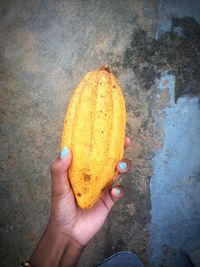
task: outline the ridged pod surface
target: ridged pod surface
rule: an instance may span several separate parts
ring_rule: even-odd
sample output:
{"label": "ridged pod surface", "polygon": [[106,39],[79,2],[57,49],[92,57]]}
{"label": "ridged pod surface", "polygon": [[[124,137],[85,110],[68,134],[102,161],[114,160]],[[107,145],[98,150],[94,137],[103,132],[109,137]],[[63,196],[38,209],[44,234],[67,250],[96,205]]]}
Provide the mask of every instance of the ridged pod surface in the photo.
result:
{"label": "ridged pod surface", "polygon": [[66,114],[62,135],[61,148],[67,147],[71,149],[73,156],[72,162],[68,171],[70,182],[78,205],[82,208],[88,208],[92,207],[102,194],[107,187],[114,181],[117,175],[116,165],[118,161],[122,159],[124,151],[125,128],[126,122],[126,115],[125,102],[119,85],[114,75],[109,71],[108,67],[101,67],[99,70],[88,72],[74,91],[71,97]]}

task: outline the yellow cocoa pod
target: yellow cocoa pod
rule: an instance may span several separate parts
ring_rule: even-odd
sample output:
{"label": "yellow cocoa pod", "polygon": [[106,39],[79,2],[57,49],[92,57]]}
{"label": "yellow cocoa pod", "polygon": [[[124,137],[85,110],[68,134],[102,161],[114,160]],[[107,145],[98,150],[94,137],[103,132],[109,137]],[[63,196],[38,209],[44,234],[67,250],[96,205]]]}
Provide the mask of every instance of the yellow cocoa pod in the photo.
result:
{"label": "yellow cocoa pod", "polygon": [[110,72],[108,67],[104,66],[97,70],[88,72],[74,91],[71,97],[66,114],[62,135],[61,148],[67,147],[71,149],[73,156],[72,162],[68,171],[70,182],[78,205],[82,208],[88,208],[92,207],[102,194],[107,187],[113,183],[117,175],[116,165],[118,161],[122,159],[124,151],[126,116],[125,102],[119,85],[114,75]]}

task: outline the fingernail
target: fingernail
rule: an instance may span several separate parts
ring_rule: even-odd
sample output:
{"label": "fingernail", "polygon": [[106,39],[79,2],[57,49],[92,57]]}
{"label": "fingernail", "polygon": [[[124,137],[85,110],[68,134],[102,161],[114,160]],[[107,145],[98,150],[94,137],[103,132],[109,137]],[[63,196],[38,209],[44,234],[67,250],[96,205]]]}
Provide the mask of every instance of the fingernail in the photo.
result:
{"label": "fingernail", "polygon": [[125,170],[127,167],[127,166],[126,162],[121,162],[120,161],[119,166],[121,169],[121,170]]}
{"label": "fingernail", "polygon": [[65,148],[61,151],[60,158],[63,159],[67,157],[69,151],[67,147],[63,147]]}
{"label": "fingernail", "polygon": [[121,189],[119,188],[115,188],[115,194],[119,196],[121,193]]}

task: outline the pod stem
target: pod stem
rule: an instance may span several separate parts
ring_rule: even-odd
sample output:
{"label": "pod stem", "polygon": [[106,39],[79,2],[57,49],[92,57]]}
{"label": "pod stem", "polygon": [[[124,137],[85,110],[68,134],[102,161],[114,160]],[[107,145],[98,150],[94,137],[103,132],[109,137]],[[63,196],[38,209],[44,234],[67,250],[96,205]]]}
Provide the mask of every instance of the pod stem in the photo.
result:
{"label": "pod stem", "polygon": [[100,70],[102,70],[106,71],[110,73],[110,70],[108,65],[102,65],[100,68]]}

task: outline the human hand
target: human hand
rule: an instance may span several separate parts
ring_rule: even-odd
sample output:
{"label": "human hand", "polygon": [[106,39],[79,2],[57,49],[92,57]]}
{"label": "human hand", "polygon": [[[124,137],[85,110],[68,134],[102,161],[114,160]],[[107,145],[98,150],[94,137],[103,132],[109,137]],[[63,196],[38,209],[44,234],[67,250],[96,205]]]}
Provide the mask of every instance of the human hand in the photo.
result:
{"label": "human hand", "polygon": [[[30,261],[33,267],[69,267],[76,266],[78,260],[81,254],[81,252],[86,245],[100,229],[104,223],[107,217],[109,212],[116,201],[123,197],[124,193],[124,189],[121,185],[117,185],[113,188],[107,189],[94,206],[90,209],[82,210],[77,204],[67,176],[67,171],[71,163],[72,155],[70,150],[65,150],[65,152],[51,164],[52,191],[51,208],[51,213],[47,227],[40,241],[34,251]],[[125,173],[130,169],[131,165],[130,161],[128,159],[124,159],[118,163],[116,167],[119,173],[118,178],[120,174]],[[131,144],[130,138],[126,137],[125,142],[125,148]]]}
{"label": "human hand", "polygon": [[[53,162],[51,166],[52,188],[52,202],[50,219],[50,223],[53,224],[55,229],[62,234],[66,235],[79,244],[79,245],[84,247],[100,229],[104,223],[109,212],[116,201],[123,197],[124,193],[124,189],[120,184],[111,189],[107,189],[102,196],[92,208],[83,210],[84,209],[79,208],[75,200],[75,198],[67,176],[67,170],[70,166],[72,155],[69,150],[68,153],[64,158],[58,158]],[[130,168],[130,162],[128,159],[125,159],[117,164],[117,169],[119,174],[126,173]],[[131,142],[130,138],[126,137],[125,142],[125,148],[129,146]]]}

